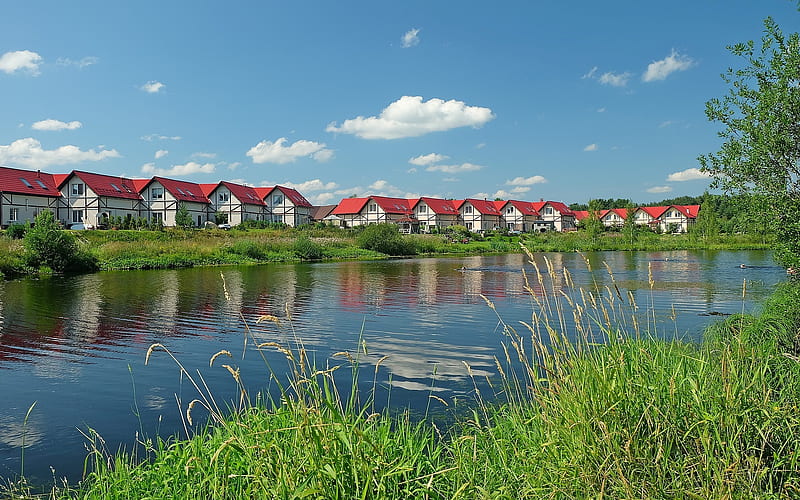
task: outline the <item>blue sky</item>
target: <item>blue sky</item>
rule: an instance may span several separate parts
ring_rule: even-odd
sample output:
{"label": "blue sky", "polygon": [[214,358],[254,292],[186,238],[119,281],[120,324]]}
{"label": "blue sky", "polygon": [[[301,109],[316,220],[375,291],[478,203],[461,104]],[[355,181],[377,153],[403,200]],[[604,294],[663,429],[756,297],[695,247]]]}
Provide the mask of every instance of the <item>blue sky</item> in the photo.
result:
{"label": "blue sky", "polygon": [[762,37],[764,17],[773,16],[785,32],[797,31],[800,21],[796,3],[786,0],[706,0],[574,2],[315,1],[279,2],[134,1],[5,1],[0,22],[0,165],[64,174],[74,169],[143,178],[159,175],[205,183],[228,180],[260,186],[279,184],[295,187],[315,204],[335,203],[349,195],[467,197],[584,202],[593,197],[629,198],[642,203],[683,195],[701,195],[709,180],[696,174],[698,155],[717,150],[719,125],[706,121],[704,103],[727,92],[720,73],[741,63],[727,52],[726,45]]}

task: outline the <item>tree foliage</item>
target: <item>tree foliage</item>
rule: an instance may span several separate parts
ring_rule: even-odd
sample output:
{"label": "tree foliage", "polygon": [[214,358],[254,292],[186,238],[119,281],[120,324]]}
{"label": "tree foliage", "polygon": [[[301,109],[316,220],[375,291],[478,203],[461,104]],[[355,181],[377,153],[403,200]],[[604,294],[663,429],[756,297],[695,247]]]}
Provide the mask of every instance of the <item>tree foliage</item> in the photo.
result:
{"label": "tree foliage", "polygon": [[396,225],[392,224],[376,224],[367,226],[358,236],[357,241],[358,245],[362,248],[396,256],[405,255],[414,255],[416,251],[413,241],[404,238],[399,232]]}
{"label": "tree foliage", "polygon": [[81,250],[74,235],[63,230],[51,211],[45,210],[35,218],[33,226],[27,230],[24,236],[23,243],[25,250],[25,258],[28,265],[35,268],[46,266],[56,272],[91,270],[95,268],[96,264],[93,258]]}
{"label": "tree foliage", "polygon": [[177,226],[183,229],[189,229],[193,227],[194,223],[192,217],[184,203],[179,203],[176,213],[175,218],[176,227]]}
{"label": "tree foliage", "polygon": [[759,44],[750,41],[727,47],[731,52],[746,61],[741,68],[728,70],[721,76],[730,87],[727,95],[706,102],[706,114],[710,121],[720,123],[724,127],[718,134],[724,141],[718,152],[698,157],[703,171],[710,173],[713,177],[712,187],[717,187],[729,192],[753,195],[763,202],[756,212],[764,215],[772,223],[778,239],[777,260],[787,266],[800,266],[800,164],[800,36],[797,32],[786,37],[770,17],[764,21],[764,36]]}

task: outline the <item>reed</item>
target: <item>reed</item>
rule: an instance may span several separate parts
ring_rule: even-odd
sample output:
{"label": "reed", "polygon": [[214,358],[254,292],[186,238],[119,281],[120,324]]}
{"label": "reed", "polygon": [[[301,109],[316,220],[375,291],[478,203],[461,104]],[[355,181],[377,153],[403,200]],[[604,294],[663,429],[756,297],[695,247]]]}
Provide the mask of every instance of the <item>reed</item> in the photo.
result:
{"label": "reed", "polygon": [[[156,440],[145,462],[130,454],[106,452],[99,437],[90,435],[90,472],[79,486],[52,488],[51,498],[460,498],[792,498],[800,495],[800,284],[791,282],[779,287],[757,316],[739,314],[710,328],[703,343],[687,343],[656,329],[651,310],[617,287],[612,270],[606,266],[611,285],[584,290],[576,286],[568,269],[558,269],[524,249],[535,269],[524,278],[532,306],[530,318],[511,325],[498,315],[503,353],[496,361],[496,376],[480,380],[465,363],[465,370],[473,379],[474,402],[467,406],[433,396],[429,399],[456,417],[449,427],[429,412],[419,418],[376,406],[377,365],[372,376],[372,389],[359,393],[359,375],[366,346],[336,354],[318,365],[307,351],[287,312],[285,320],[265,315],[254,325],[244,324],[244,348],[263,357],[271,384],[278,386],[278,396],[248,394],[231,354],[221,350],[210,357],[211,369],[226,369],[238,389],[238,400],[221,407],[199,374],[189,374],[166,347],[155,343],[145,357],[169,356],[197,391],[195,400],[179,403],[188,427],[200,406],[210,414],[209,423],[187,439]],[[286,342],[258,342],[257,328],[264,328]],[[286,362],[286,369],[274,369],[267,354],[278,352]],[[484,298],[488,314],[498,314],[492,300]]]}

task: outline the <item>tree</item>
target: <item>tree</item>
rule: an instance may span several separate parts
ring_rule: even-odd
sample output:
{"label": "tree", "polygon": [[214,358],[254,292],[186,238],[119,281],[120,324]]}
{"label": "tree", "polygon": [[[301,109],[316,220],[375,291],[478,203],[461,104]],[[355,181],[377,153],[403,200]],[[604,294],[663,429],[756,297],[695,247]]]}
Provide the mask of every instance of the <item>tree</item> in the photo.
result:
{"label": "tree", "polygon": [[417,252],[413,241],[404,238],[399,232],[395,224],[384,224],[376,224],[367,226],[357,237],[357,243],[362,248],[379,252],[389,255],[413,255]]}
{"label": "tree", "polygon": [[764,21],[765,31],[760,45],[751,41],[727,47],[733,54],[745,59],[745,65],[738,69],[730,69],[721,76],[730,87],[725,97],[712,99],[706,103],[706,115],[710,121],[720,123],[725,127],[718,134],[724,141],[718,152],[699,156],[701,170],[713,175],[712,187],[722,188],[725,192],[752,195],[763,202],[758,210],[771,222],[778,240],[776,255],[777,261],[786,266],[800,266],[800,145],[800,47],[800,36],[797,32],[785,37],[771,17]]}
{"label": "tree", "polygon": [[188,208],[182,203],[178,203],[178,209],[175,213],[175,225],[183,229],[190,229],[194,226],[194,222]]}
{"label": "tree", "polygon": [[719,233],[719,224],[714,204],[710,195],[705,193],[698,213],[696,221],[692,228],[693,235],[699,237],[705,242],[715,238]]}
{"label": "tree", "polygon": [[600,218],[600,213],[602,201],[593,199],[589,201],[588,208],[589,208],[587,217],[583,222],[583,226],[594,244],[603,230],[603,224]]}
{"label": "tree", "polygon": [[221,211],[216,211],[214,215],[215,219],[215,223],[218,225],[223,224],[227,224],[228,222],[228,213]]}
{"label": "tree", "polygon": [[35,268],[46,266],[56,272],[88,270],[94,269],[96,265],[94,258],[81,250],[78,246],[75,235],[63,230],[51,211],[45,210],[35,217],[33,226],[26,231],[23,242],[27,264]]}
{"label": "tree", "polygon": [[625,211],[626,209],[626,214],[623,225],[623,232],[628,239],[630,247],[633,248],[637,235],[637,227],[634,216],[636,209],[635,205],[630,201],[626,204]]}

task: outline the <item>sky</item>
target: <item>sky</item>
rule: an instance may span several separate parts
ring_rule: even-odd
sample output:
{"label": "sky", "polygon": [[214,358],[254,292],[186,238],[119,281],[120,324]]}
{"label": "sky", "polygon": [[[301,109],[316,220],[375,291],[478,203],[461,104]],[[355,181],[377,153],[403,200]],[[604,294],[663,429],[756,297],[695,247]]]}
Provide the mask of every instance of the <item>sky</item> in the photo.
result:
{"label": "sky", "polygon": [[728,92],[721,73],[744,63],[725,48],[733,43],[761,39],[764,19],[771,15],[786,33],[800,30],[798,3],[789,0],[555,1],[249,1],[139,1],[133,2],[12,0],[4,2],[0,19],[0,165],[56,173],[80,170],[141,179],[156,175],[202,183],[226,180],[250,185],[295,187],[315,205],[334,204],[351,195],[542,200],[584,203],[593,198],[627,198],[641,204],[684,195],[699,196],[711,181],[698,170],[697,156],[718,150],[720,125],[706,120],[705,102]]}

